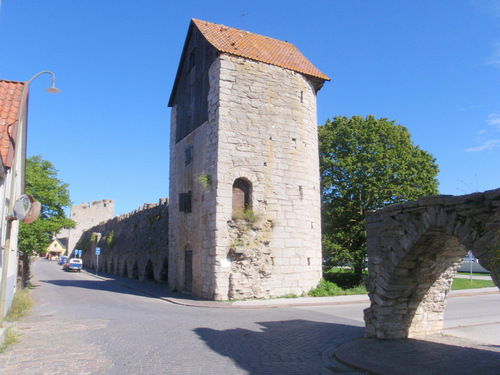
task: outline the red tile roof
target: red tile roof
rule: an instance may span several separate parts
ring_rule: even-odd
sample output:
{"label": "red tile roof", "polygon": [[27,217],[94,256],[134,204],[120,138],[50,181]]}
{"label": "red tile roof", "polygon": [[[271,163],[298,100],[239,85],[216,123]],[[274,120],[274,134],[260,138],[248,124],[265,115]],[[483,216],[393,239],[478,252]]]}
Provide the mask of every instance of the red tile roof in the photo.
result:
{"label": "red tile roof", "polygon": [[13,151],[15,144],[15,135],[16,123],[19,117],[19,113],[21,105],[22,97],[25,86],[25,82],[19,82],[3,80],[0,79],[0,152],[3,164],[8,167],[11,166]]}
{"label": "red tile roof", "polygon": [[209,42],[218,50],[222,52],[285,68],[314,77],[329,81],[330,78],[317,69],[294,45],[290,43],[281,41],[275,39],[210,22],[192,19],[192,21]]}

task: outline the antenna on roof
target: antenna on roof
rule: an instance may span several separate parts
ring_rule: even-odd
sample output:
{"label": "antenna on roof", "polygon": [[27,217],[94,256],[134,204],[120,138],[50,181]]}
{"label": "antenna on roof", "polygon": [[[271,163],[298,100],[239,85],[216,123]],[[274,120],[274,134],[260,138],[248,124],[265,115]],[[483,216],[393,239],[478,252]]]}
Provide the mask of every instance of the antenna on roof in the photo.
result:
{"label": "antenna on roof", "polygon": [[246,27],[246,17],[248,14],[244,8],[243,12],[240,17],[243,17],[243,29],[247,28]]}

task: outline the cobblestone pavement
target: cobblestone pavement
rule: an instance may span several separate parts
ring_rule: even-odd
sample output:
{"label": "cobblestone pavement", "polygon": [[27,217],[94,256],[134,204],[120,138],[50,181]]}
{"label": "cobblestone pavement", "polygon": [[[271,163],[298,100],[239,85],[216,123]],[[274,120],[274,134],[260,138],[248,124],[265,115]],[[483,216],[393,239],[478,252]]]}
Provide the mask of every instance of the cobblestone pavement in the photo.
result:
{"label": "cobblestone pavement", "polygon": [[495,345],[487,345],[451,336],[433,335],[421,340],[412,339],[402,340],[391,340],[357,339],[344,344],[338,347],[335,352],[336,357],[342,362],[371,373],[389,375],[419,375],[469,374],[496,375],[500,374],[500,347]]}
{"label": "cobblestone pavement", "polygon": [[[36,303],[32,313],[16,325],[22,334],[21,342],[0,354],[0,374],[272,374],[361,374],[365,371],[377,374],[498,374],[500,353],[499,346],[488,346],[449,336],[437,336],[423,340],[380,341],[363,339],[364,323],[350,311],[361,311],[360,302],[366,303],[366,298],[317,299],[317,306],[311,306],[310,300],[291,301],[275,300],[263,305],[256,303],[226,303],[199,301],[170,293],[164,286],[105,275],[99,277],[85,273],[64,273],[53,263],[36,261],[34,271],[37,276],[33,293]],[[160,297],[173,303],[152,296]]]}
{"label": "cobblestone pavement", "polygon": [[36,317],[32,316],[17,326],[22,335],[22,341],[0,355],[0,374],[7,374],[104,374],[112,365],[111,360],[100,355],[96,346],[90,344],[81,339],[90,331],[105,328],[107,322],[100,320],[81,320],[76,324],[64,325],[58,317],[48,315]]}

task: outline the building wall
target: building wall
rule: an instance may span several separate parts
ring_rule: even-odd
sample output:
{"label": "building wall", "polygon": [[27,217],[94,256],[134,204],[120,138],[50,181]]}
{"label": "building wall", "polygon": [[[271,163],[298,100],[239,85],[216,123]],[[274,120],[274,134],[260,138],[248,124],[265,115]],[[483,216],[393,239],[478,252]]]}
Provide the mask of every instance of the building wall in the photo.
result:
{"label": "building wall", "polygon": [[[226,259],[229,250],[229,261],[216,268],[218,289],[221,297],[226,295],[225,286],[230,298],[278,296],[291,293],[299,295],[317,286],[321,275],[321,246],[319,168],[315,90],[303,75],[271,65],[228,56],[221,56],[219,127],[217,211],[217,258]],[[252,209],[259,223],[245,233],[234,229],[235,222],[232,218],[232,186],[234,181],[241,176],[252,183]],[[251,239],[241,244],[239,239],[246,237]]]}
{"label": "building wall", "polygon": [[[203,125],[176,144],[175,129],[171,126],[170,213],[170,287],[177,290],[184,289],[186,267],[184,263],[186,249],[193,252],[193,294],[212,299],[267,297],[303,293],[318,285],[321,275],[321,245],[319,171],[316,108],[316,93],[309,81],[303,75],[277,67],[236,57],[221,55],[209,68],[209,118]],[[244,178],[252,187],[251,204],[255,219],[250,222],[246,220],[234,220],[232,211],[233,183],[237,178]],[[179,212],[178,193],[192,192],[192,213]],[[191,144],[194,148],[192,165],[185,166],[185,151]],[[209,176],[212,184],[207,187],[200,183],[200,177]],[[176,124],[177,106],[172,111],[172,124]]]}
{"label": "building wall", "polygon": [[[9,209],[9,199],[11,196],[18,197],[22,194],[20,179],[16,177],[16,181],[12,181],[13,176],[12,169],[9,169],[5,175],[1,189],[2,209],[1,223],[2,227],[1,234],[0,243],[2,251],[2,256],[0,260],[0,274],[3,276],[4,266],[6,271],[5,298],[4,307],[3,316],[5,316],[12,302],[14,296],[17,290],[18,264],[18,243],[19,221],[15,220],[11,222],[10,231],[10,244],[6,241],[8,236],[9,226],[6,219]],[[3,264],[6,251],[9,251],[8,264]],[[14,188],[14,193],[11,194],[12,188]],[[0,287],[3,281],[0,280]],[[20,174],[17,172],[16,176]]]}
{"label": "building wall", "polygon": [[[169,254],[170,260],[169,283],[171,288],[179,291],[190,289],[195,294],[209,298],[213,298],[215,286],[214,279],[215,251],[215,209],[216,169],[217,123],[215,90],[217,84],[211,76],[209,97],[213,99],[209,107],[208,120],[176,144],[175,129],[173,124],[171,128],[170,183],[169,238],[170,250]],[[185,251],[192,251],[193,288],[186,287],[185,283],[186,277]],[[179,194],[192,192],[191,213],[179,212]],[[186,151],[192,148],[192,161],[186,165]],[[173,107],[171,123],[176,125],[177,107]],[[207,185],[200,182],[204,178],[212,183]]]}
{"label": "building wall", "polygon": [[[4,267],[6,267],[6,275],[5,292],[4,311],[0,313],[6,314],[12,303],[12,301],[17,290],[18,268],[18,244],[19,220],[14,220],[8,225],[6,218],[12,212],[9,212],[9,206],[14,204],[16,200],[20,198],[25,189],[25,173],[24,164],[25,155],[24,153],[25,137],[26,111],[21,116],[17,131],[22,132],[20,139],[22,139],[20,148],[13,155],[14,159],[11,167],[6,172],[0,192],[2,201],[1,207],[2,215],[1,219],[2,223],[1,238],[0,242],[2,250],[1,264],[2,278],[0,281],[0,287],[2,287]],[[6,258],[6,252],[9,252],[7,264],[3,264]]]}

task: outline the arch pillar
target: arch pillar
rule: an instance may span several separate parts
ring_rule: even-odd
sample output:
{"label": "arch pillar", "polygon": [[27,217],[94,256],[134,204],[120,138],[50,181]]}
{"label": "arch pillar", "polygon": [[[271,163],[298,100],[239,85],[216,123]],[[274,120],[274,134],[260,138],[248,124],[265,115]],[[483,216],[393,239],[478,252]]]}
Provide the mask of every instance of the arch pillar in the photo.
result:
{"label": "arch pillar", "polygon": [[368,277],[366,282],[371,304],[365,311],[366,336],[384,339],[395,339],[421,336],[440,332],[444,326],[443,316],[454,275],[469,250],[478,258],[482,266],[490,271],[495,285],[499,286],[500,264],[500,189],[456,197],[450,196],[424,197],[415,202],[392,205],[377,211],[367,213]]}

